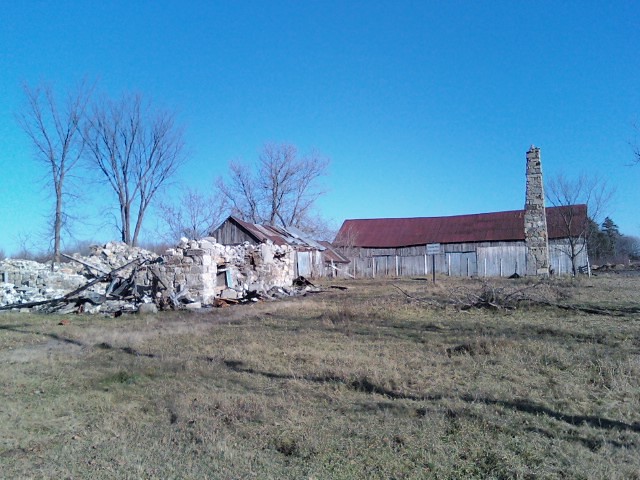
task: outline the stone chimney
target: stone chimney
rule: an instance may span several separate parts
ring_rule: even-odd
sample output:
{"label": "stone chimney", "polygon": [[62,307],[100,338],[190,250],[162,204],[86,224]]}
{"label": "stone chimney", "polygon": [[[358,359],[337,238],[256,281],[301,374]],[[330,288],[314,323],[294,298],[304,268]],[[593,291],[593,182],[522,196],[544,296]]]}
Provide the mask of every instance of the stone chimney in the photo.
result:
{"label": "stone chimney", "polygon": [[532,145],[526,155],[526,193],[524,223],[526,254],[526,268],[525,272],[526,276],[549,275],[549,258],[548,235],[545,209],[541,162],[540,155],[540,149]]}

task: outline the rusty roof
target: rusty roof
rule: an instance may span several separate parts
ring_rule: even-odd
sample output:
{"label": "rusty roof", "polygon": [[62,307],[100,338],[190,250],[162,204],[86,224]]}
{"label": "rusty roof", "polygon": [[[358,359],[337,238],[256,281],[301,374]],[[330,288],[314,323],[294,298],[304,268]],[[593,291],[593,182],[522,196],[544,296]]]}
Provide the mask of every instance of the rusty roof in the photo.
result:
{"label": "rusty roof", "polygon": [[[390,248],[419,245],[430,243],[455,243],[497,241],[513,241],[524,240],[524,210],[441,217],[390,218],[370,219],[353,219],[345,221],[336,236],[335,245],[380,248]],[[567,220],[571,220],[571,236],[579,236],[587,219],[587,208],[585,204],[559,207],[550,207],[546,209],[548,231],[550,239],[567,237]]]}
{"label": "rusty roof", "polygon": [[290,245],[300,248],[304,248],[320,250],[325,250],[325,246],[307,236],[305,233],[294,227],[289,227],[285,228],[271,225],[260,225],[244,221],[234,216],[229,216],[226,221],[230,221],[234,222],[243,229],[259,243],[271,242],[276,245]]}
{"label": "rusty roof", "polygon": [[320,241],[319,243],[327,249],[324,251],[325,261],[332,261],[335,263],[350,263],[350,260],[345,257],[333,248],[335,247],[329,242],[327,241]]}

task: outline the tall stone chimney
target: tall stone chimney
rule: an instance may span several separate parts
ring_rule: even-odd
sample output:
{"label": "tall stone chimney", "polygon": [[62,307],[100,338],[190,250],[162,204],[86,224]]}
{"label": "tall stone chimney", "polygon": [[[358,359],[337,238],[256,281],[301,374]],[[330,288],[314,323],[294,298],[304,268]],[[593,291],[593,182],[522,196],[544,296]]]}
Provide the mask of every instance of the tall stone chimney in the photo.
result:
{"label": "tall stone chimney", "polygon": [[548,235],[544,199],[544,195],[540,154],[540,149],[532,145],[526,155],[526,193],[524,223],[526,254],[526,276],[549,275],[549,258]]}

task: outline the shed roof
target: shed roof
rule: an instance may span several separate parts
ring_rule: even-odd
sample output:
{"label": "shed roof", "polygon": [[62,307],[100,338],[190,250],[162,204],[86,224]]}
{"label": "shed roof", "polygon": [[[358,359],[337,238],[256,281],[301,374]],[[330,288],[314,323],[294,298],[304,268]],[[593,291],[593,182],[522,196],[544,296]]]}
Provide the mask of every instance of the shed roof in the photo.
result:
{"label": "shed roof", "polygon": [[340,253],[336,251],[331,243],[327,241],[320,241],[319,243],[325,247],[326,249],[324,253],[325,259],[327,261],[332,261],[335,263],[350,263],[350,260],[345,257]]}
{"label": "shed roof", "polygon": [[[351,219],[344,222],[337,235],[334,244],[340,246],[350,245],[360,247],[383,248],[392,248],[419,245],[430,243],[453,243],[495,241],[513,241],[524,240],[524,210],[440,217],[391,218],[369,219]],[[583,231],[587,218],[587,205],[572,205],[559,207],[550,207],[546,209],[548,234],[550,239],[567,237],[570,223],[571,236],[578,236]]]}

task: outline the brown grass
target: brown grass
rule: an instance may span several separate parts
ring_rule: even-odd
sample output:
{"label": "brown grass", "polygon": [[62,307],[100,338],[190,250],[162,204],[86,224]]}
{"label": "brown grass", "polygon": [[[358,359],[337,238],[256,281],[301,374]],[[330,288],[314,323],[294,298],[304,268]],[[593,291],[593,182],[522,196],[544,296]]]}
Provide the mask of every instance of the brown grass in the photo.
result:
{"label": "brown grass", "polygon": [[[2,391],[0,433],[0,463],[6,478],[634,478],[640,477],[640,314],[597,315],[529,304],[508,312],[485,309],[457,310],[449,300],[455,289],[482,292],[482,281],[442,279],[434,286],[426,279],[396,279],[341,282],[349,291],[332,290],[305,298],[190,314],[169,313],[148,317],[69,317],[71,325],[59,326],[60,316],[0,315],[0,380]],[[639,305],[640,279],[613,276],[550,282],[536,293],[565,304],[614,308]],[[505,280],[496,286],[510,289],[513,283]],[[390,285],[398,285],[409,297]]]}

